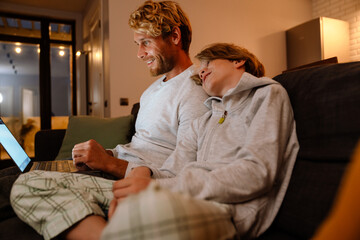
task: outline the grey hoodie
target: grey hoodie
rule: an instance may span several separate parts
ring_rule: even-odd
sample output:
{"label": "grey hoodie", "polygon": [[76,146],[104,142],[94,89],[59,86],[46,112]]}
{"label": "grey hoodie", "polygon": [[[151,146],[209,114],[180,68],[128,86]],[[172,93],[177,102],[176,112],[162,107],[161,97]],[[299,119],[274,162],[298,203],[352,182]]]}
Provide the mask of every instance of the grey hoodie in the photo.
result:
{"label": "grey hoodie", "polygon": [[252,238],[261,234],[269,227],[276,215],[283,200],[288,185],[299,147],[296,132],[292,108],[286,91],[280,84],[269,78],[257,78],[248,73],[244,73],[236,87],[228,91],[222,98],[210,97],[204,103],[211,110],[193,122],[186,135],[177,145],[175,150],[160,169],[150,166],[154,177],[161,186],[175,192],[183,192],[196,198],[228,204],[232,207],[234,221],[239,237],[246,238]]}

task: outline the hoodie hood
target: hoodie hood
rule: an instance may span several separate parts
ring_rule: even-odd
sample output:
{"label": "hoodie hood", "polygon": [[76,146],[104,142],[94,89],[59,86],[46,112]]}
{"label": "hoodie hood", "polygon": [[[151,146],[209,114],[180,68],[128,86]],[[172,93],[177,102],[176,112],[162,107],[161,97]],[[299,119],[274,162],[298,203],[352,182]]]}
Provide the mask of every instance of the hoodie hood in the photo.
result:
{"label": "hoodie hood", "polygon": [[225,105],[225,110],[230,110],[229,107],[230,106],[235,102],[241,101],[241,100],[246,98],[255,88],[266,86],[270,84],[279,84],[279,83],[267,77],[264,77],[258,78],[250,74],[251,73],[244,72],[236,86],[233,88],[228,90],[224,96],[222,98],[213,96],[209,97],[204,103],[209,109],[212,109],[212,101],[221,102]]}

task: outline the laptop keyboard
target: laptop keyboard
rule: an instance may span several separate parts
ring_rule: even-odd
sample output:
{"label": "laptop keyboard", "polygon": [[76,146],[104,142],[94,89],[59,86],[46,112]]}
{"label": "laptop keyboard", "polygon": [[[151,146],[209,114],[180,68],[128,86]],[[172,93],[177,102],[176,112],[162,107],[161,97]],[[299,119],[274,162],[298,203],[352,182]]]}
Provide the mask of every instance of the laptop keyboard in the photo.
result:
{"label": "laptop keyboard", "polygon": [[68,172],[73,172],[77,171],[76,167],[74,166],[72,161],[70,160],[59,160],[55,161],[47,161],[37,162],[37,165],[31,170],[44,170],[49,171]]}

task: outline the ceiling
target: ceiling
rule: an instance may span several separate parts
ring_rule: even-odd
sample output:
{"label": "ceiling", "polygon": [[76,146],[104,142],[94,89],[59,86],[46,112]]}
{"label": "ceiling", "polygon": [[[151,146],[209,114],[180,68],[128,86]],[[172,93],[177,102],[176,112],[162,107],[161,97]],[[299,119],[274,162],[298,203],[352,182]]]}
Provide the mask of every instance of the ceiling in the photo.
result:
{"label": "ceiling", "polygon": [[[0,77],[18,75],[39,76],[39,58],[40,46],[37,44],[28,44],[24,43],[0,41]],[[41,38],[41,25],[40,21],[29,19],[15,18],[5,17],[0,15],[0,34],[10,35],[8,36],[29,37],[36,39]],[[68,74],[68,71],[62,71],[68,67],[71,56],[70,53],[70,46],[67,44],[57,44],[51,43],[51,70],[52,76],[60,76]],[[72,28],[70,24],[50,22],[49,34],[50,40],[71,41],[71,34]]]}
{"label": "ceiling", "polygon": [[76,12],[82,12],[85,8],[87,4],[88,0],[1,0],[2,3],[6,3],[15,4],[33,7],[40,8],[55,10],[63,11]]}

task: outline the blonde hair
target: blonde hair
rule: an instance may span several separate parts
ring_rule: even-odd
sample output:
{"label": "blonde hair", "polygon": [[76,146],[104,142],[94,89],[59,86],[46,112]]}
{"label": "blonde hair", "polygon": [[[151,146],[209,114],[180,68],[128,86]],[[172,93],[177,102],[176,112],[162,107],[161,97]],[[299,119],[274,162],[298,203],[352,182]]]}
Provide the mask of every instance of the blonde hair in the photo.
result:
{"label": "blonde hair", "polygon": [[[217,59],[225,59],[231,61],[236,61],[245,60],[245,71],[257,77],[262,77],[265,73],[265,69],[263,65],[257,58],[254,54],[251,53],[246,49],[236,45],[227,43],[216,43],[207,47],[195,56],[198,60],[203,61],[211,61]],[[191,77],[197,84],[201,85],[201,80],[197,74]]]}
{"label": "blonde hair", "polygon": [[192,31],[191,27],[190,22],[184,11],[180,8],[179,4],[173,1],[167,1],[155,2],[151,0],[147,1],[130,15],[129,21],[129,25],[134,31],[144,33],[153,37],[157,37],[161,35],[164,39],[169,36],[170,36],[175,26],[180,28],[181,33],[182,49],[187,53],[189,53],[189,49],[192,38]]}

